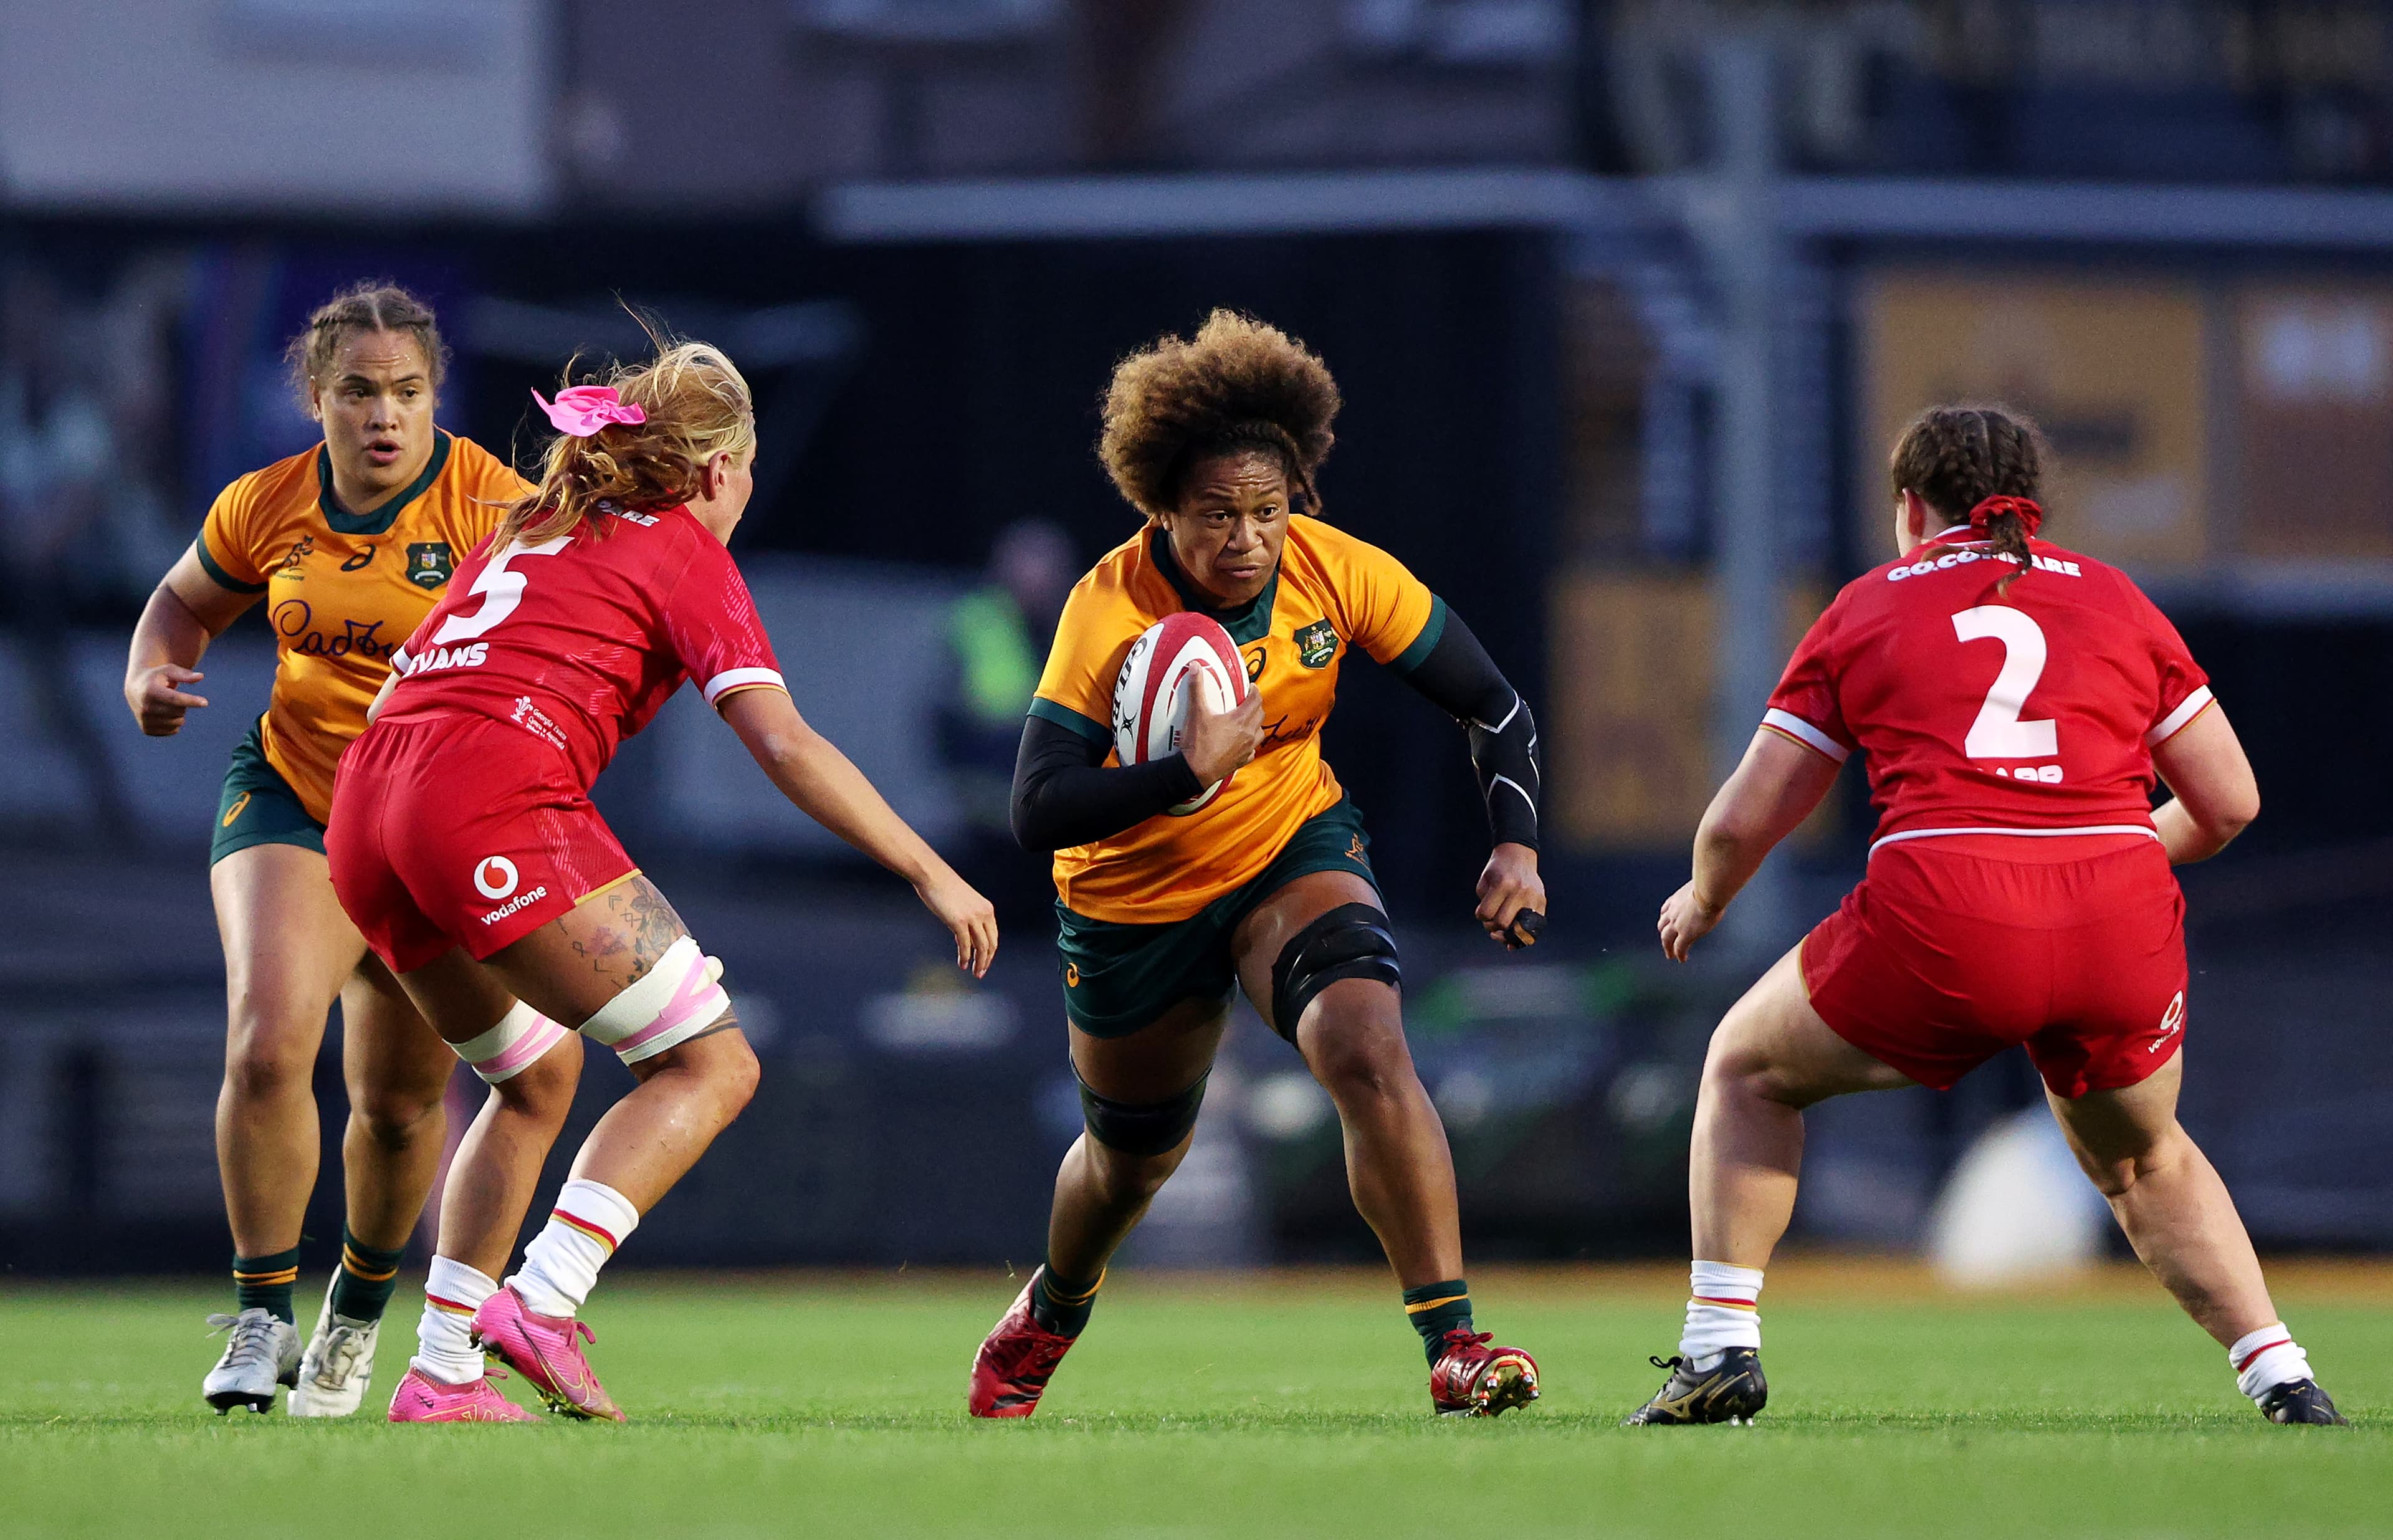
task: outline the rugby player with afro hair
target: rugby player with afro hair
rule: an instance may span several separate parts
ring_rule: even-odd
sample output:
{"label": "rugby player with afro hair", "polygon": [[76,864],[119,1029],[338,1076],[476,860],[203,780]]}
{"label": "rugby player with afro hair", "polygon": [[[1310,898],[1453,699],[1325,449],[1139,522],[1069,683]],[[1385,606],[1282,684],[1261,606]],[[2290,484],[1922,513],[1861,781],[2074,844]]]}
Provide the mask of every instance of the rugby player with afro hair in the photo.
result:
{"label": "rugby player with afro hair", "polygon": [[[1515,948],[1535,941],[1546,904],[1537,867],[1539,773],[1533,715],[1461,620],[1393,557],[1326,522],[1316,478],[1332,446],[1341,395],[1320,358],[1262,320],[1216,309],[1192,337],[1166,336],[1119,362],[1105,398],[1099,458],[1144,524],[1082,579],[1070,596],[1027,724],[1014,780],[1013,827],[1026,849],[1054,853],[1065,1006],[1086,1125],[1059,1170],[1043,1264],[984,1344],[973,1372],[969,1410],[985,1417],[1030,1416],[1062,1356],[1087,1323],[1108,1260],[1187,1154],[1208,1077],[1239,989],[1326,1089],[1342,1123],[1352,1194],[1384,1246],[1431,1367],[1432,1403],[1439,1414],[1493,1416],[1537,1395],[1536,1362],[1475,1330],[1462,1260],[1454,1169],[1444,1129],[1408,1054],[1400,1011],[1398,946],[1371,868],[1364,822],[1322,756],[1320,736],[1346,655],[1358,648],[1408,682],[1464,727],[1489,822],[1492,852],[1477,888],[1476,918],[1491,937]],[[1235,709],[1193,711],[1179,751],[1137,764],[1113,763],[1113,690],[1135,638],[1183,610],[1217,620],[1239,650],[1252,688]]]}

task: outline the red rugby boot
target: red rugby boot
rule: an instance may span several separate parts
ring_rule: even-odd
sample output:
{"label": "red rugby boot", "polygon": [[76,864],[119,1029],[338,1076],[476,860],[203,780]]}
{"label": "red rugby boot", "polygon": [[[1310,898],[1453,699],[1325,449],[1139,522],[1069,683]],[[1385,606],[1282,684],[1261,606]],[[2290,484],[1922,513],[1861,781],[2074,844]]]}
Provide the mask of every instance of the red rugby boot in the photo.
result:
{"label": "red rugby boot", "polygon": [[968,1410],[973,1416],[994,1418],[1031,1416],[1055,1367],[1077,1338],[1050,1334],[1038,1325],[1031,1309],[1032,1285],[1027,1285],[982,1344],[973,1364],[968,1395]]}
{"label": "red rugby boot", "polygon": [[391,1423],[485,1422],[529,1422],[543,1420],[539,1415],[507,1401],[490,1385],[489,1377],[478,1378],[466,1385],[451,1385],[425,1375],[412,1364],[397,1388],[387,1416]]}
{"label": "red rugby boot", "polygon": [[604,1389],[581,1349],[579,1338],[595,1342],[595,1332],[577,1318],[543,1316],[530,1311],[510,1286],[490,1296],[474,1313],[470,1328],[473,1342],[522,1375],[554,1412],[580,1418],[623,1421],[625,1416]]}
{"label": "red rugby boot", "polygon": [[1521,1349],[1491,1345],[1492,1333],[1472,1333],[1468,1326],[1458,1326],[1445,1334],[1442,1351],[1431,1371],[1430,1388],[1437,1415],[1495,1416],[1508,1409],[1526,1404],[1538,1397],[1538,1369],[1533,1358]]}

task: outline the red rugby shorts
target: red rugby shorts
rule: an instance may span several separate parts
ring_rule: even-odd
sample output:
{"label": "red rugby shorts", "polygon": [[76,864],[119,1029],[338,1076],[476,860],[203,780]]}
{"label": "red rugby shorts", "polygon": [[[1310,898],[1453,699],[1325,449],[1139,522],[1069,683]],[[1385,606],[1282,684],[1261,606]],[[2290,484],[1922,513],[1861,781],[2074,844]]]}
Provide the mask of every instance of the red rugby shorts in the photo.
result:
{"label": "red rugby shorts", "polygon": [[2022,1043],[2053,1094],[2065,1098],[2137,1084],[2170,1060],[2182,1042],[2187,977],[2180,892],[2158,842],[2139,839],[2073,858],[2052,842],[1995,838],[1923,839],[1884,846],[1873,856],[1865,880],[1803,941],[1799,961],[1813,1009],[1844,1039],[1922,1084],[1942,1090],[2005,1048]]}
{"label": "red rugby shorts", "polygon": [[636,869],[558,752],[517,724],[460,714],[377,722],[348,749],[340,764],[325,842],[337,897],[373,951],[397,972],[412,972],[457,946],[482,959],[570,910],[582,896]]}

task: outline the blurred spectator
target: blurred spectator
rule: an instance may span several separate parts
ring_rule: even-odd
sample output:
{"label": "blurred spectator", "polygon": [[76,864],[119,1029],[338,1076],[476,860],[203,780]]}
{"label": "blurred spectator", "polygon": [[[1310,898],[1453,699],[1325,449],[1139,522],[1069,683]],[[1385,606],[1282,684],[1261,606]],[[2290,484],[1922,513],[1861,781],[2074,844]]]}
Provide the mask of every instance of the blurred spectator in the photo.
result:
{"label": "blurred spectator", "polygon": [[169,457],[167,328],[177,307],[180,265],[171,260],[134,264],[95,300],[73,295],[46,268],[20,258],[0,274],[0,558],[10,576],[7,601],[42,728],[75,759],[100,825],[123,843],[135,839],[129,809],[93,712],[112,708],[113,700],[85,700],[75,688],[70,640],[73,623],[121,616],[146,594],[144,574],[172,561],[177,541],[157,472]]}
{"label": "blurred spectator", "polygon": [[1004,528],[993,544],[983,583],[955,602],[948,615],[948,641],[955,671],[938,724],[941,753],[974,843],[959,869],[1003,909],[1036,905],[1047,896],[1043,864],[1023,855],[1012,839],[1008,816],[1012,777],[1026,715],[1064,606],[1081,566],[1068,536],[1053,522],[1027,518]]}

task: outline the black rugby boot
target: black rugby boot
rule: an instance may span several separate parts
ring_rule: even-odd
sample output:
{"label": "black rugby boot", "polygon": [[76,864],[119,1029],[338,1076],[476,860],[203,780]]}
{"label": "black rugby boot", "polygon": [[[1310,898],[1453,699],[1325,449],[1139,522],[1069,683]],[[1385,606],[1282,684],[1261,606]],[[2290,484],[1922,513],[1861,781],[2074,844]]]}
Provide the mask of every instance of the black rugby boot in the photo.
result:
{"label": "black rugby boot", "polygon": [[1671,1370],[1669,1377],[1651,1401],[1626,1418],[1622,1426],[1749,1423],[1767,1403],[1767,1387],[1757,1349],[1729,1348],[1710,1370],[1698,1373],[1684,1357],[1651,1358],[1654,1366]]}
{"label": "black rugby boot", "polygon": [[2327,1393],[2311,1378],[2304,1377],[2278,1385],[2265,1393],[2256,1403],[2261,1414],[2271,1423],[2293,1425],[2348,1425],[2347,1418],[2341,1415]]}

